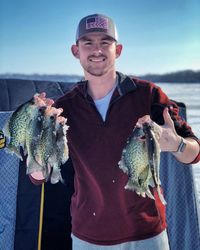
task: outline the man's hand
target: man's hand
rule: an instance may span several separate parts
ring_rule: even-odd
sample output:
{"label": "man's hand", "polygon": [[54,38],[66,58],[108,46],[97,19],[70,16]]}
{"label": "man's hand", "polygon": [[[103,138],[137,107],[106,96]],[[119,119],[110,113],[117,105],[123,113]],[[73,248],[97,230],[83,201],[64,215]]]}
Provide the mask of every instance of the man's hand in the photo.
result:
{"label": "man's hand", "polygon": [[174,125],[174,123],[169,114],[168,109],[169,108],[165,108],[163,112],[164,123],[165,124],[161,126],[156,123],[152,121],[149,115],[146,115],[138,119],[136,126],[141,127],[145,123],[154,124],[154,126],[157,126],[158,136],[158,141],[160,145],[161,151],[165,151],[172,152],[175,157],[181,162],[186,163],[190,163],[194,161],[197,157],[199,153],[199,145],[197,141],[195,139],[191,138],[184,138],[184,143],[185,141],[186,145],[184,152],[176,152],[180,144],[182,138],[176,132]]}
{"label": "man's hand", "polygon": [[161,151],[175,151],[177,150],[181,140],[181,138],[176,132],[173,121],[170,116],[168,110],[168,108],[165,108],[163,112],[164,123],[165,124],[161,126],[156,123],[152,121],[149,115],[146,115],[138,119],[136,126],[140,127],[145,123],[153,124],[157,127],[156,130],[157,132],[158,130],[158,141],[160,145]]}
{"label": "man's hand", "polygon": [[53,105],[54,101],[52,100],[54,99],[46,98],[46,93],[44,92],[40,93],[39,95],[35,95],[34,98],[35,102],[39,104],[42,102],[44,106],[45,105],[49,106]]}

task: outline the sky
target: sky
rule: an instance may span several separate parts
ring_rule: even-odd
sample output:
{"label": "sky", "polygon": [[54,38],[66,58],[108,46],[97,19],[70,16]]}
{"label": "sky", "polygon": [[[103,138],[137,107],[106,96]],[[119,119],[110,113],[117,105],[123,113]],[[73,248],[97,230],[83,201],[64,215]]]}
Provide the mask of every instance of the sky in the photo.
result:
{"label": "sky", "polygon": [[81,18],[87,15],[98,13],[104,14],[112,18],[116,24],[119,36],[119,41],[123,46],[122,55],[116,60],[116,69],[121,72],[126,74],[139,75],[150,73],[155,73],[160,74],[188,69],[196,70],[200,70],[200,0],[112,0],[108,1],[104,0],[98,1],[68,0],[0,0],[0,73],[49,74],[73,74],[84,75],[78,60],[74,58],[71,52],[71,46],[75,41],[75,36],[77,25]]}

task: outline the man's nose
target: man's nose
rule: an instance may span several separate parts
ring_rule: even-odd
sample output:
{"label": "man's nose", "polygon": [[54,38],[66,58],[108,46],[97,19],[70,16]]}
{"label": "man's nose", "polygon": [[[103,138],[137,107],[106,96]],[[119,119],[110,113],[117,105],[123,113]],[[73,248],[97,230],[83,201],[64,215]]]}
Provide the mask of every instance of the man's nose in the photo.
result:
{"label": "man's nose", "polygon": [[93,51],[95,54],[95,55],[99,55],[102,54],[102,49],[100,44],[94,44]]}

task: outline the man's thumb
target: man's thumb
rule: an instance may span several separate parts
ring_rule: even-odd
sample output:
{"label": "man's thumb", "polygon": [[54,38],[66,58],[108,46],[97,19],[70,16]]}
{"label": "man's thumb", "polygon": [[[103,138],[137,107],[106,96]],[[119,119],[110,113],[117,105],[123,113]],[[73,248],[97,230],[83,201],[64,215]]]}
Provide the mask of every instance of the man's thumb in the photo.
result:
{"label": "man's thumb", "polygon": [[166,107],[163,112],[163,116],[165,124],[163,125],[170,127],[174,127],[174,125],[173,120],[172,120],[168,110],[168,107]]}

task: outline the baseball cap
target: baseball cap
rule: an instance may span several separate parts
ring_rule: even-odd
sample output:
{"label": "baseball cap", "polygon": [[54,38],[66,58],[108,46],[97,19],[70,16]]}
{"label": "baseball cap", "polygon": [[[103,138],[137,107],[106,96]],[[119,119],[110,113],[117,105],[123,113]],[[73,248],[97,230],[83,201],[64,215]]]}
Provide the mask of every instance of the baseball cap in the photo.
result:
{"label": "baseball cap", "polygon": [[111,18],[101,14],[91,14],[93,15],[89,15],[81,19],[78,26],[76,34],[76,42],[81,38],[90,33],[95,32],[99,32],[103,33],[108,36],[112,38],[116,41],[118,40],[118,36],[116,27],[112,19]]}

